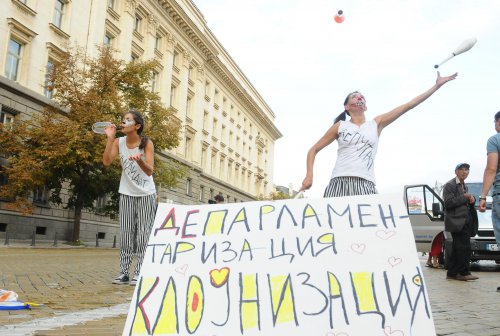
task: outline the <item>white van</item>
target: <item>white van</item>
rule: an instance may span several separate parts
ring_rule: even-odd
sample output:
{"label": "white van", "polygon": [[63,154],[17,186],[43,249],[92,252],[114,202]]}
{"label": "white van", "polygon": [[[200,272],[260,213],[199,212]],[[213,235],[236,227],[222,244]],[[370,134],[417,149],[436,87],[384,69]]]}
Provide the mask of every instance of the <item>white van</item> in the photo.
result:
{"label": "white van", "polygon": [[[444,252],[442,257],[446,266],[446,259],[450,256],[452,239],[450,232],[444,231],[444,203],[441,197],[432,188],[427,185],[410,185],[404,187],[404,198],[415,239],[418,252],[430,252],[433,240],[440,232],[444,232]],[[477,235],[470,238],[472,254],[471,261],[488,260],[494,260],[500,263],[500,249],[496,241],[493,230],[491,218],[491,197],[487,195],[487,208],[486,212],[482,213],[478,211],[478,218],[479,222]],[[476,200],[476,208],[482,188],[482,183],[466,183],[469,192],[475,196]]]}

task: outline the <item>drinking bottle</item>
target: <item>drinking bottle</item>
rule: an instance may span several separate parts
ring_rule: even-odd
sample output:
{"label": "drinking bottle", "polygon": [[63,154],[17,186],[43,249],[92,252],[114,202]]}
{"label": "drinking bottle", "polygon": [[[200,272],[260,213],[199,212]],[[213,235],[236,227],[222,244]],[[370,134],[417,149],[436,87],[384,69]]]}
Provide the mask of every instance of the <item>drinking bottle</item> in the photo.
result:
{"label": "drinking bottle", "polygon": [[92,128],[93,132],[94,132],[98,134],[105,134],[105,128],[113,123],[109,122],[97,122],[93,124]]}

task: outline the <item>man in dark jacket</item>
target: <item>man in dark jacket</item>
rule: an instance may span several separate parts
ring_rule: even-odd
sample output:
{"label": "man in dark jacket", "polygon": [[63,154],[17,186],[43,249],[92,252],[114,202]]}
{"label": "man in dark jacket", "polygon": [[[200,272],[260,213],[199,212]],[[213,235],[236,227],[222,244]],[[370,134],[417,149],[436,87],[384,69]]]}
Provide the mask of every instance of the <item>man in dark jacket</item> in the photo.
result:
{"label": "man in dark jacket", "polygon": [[475,200],[474,196],[468,193],[467,187],[464,182],[468,176],[470,165],[466,163],[461,163],[456,166],[455,173],[457,176],[446,183],[443,190],[443,194],[445,209],[445,230],[451,233],[453,238],[451,258],[447,262],[448,267],[446,279],[451,279],[465,281],[479,279],[470,273],[470,258],[471,252],[470,239],[477,221],[477,214],[474,208]]}

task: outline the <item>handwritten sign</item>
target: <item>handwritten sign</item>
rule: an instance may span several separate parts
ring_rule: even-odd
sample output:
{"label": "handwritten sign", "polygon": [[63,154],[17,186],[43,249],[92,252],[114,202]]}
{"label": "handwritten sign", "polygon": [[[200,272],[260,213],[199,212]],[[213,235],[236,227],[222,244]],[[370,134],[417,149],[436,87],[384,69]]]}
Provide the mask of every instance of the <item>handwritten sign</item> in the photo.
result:
{"label": "handwritten sign", "polygon": [[409,221],[401,197],[394,195],[371,195],[351,197],[322,199],[308,199],[191,206],[167,204],[159,205],[139,279],[131,304],[123,335],[187,335],[220,336],[255,335],[307,335],[334,336],[379,335],[386,336],[435,335],[434,323]]}

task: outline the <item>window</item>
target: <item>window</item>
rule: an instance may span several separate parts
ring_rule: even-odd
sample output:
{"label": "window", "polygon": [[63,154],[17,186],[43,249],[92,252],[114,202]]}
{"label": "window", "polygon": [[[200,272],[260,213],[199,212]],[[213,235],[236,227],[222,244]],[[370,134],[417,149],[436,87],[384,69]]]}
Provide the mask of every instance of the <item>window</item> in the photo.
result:
{"label": "window", "polygon": [[103,210],[108,202],[107,197],[106,195],[101,195],[103,196],[99,196],[95,202],[95,206],[98,211],[101,210]]}
{"label": "window", "polygon": [[142,22],[142,18],[138,16],[135,16],[134,29],[134,31],[139,32],[140,32]]}
{"label": "window", "polygon": [[209,97],[210,89],[210,83],[211,82],[207,81],[205,83],[205,93],[206,97]]}
{"label": "window", "polygon": [[213,120],[212,135],[212,136],[216,136],[217,126],[218,121],[215,117]]}
{"label": "window", "polygon": [[11,38],[9,41],[7,57],[5,71],[5,76],[9,79],[15,81],[18,79],[19,65],[20,65],[22,48],[22,44]]}
{"label": "window", "polygon": [[159,73],[155,71],[152,72],[151,81],[151,92],[158,92],[159,86],[158,88]]}
{"label": "window", "polygon": [[203,120],[203,128],[204,130],[208,130],[208,112],[206,111],[204,111]]}
{"label": "window", "polygon": [[214,189],[210,189],[210,199],[212,199],[213,201],[214,195]]}
{"label": "window", "polygon": [[107,205],[108,199],[107,195],[101,195],[103,196],[99,196],[96,201],[96,205],[95,206],[98,211],[103,211]]}
{"label": "window", "polygon": [[225,170],[224,172],[225,164],[225,158],[223,157],[220,158],[219,174],[219,178],[223,180],[225,180]]}
{"label": "window", "polygon": [[185,140],[185,145],[184,154],[185,158],[187,161],[191,161],[191,155],[192,149],[191,151],[192,141],[190,137],[186,137]]}
{"label": "window", "polygon": [[12,125],[12,124],[14,121],[14,115],[10,113],[5,111],[1,111],[0,116],[0,123],[4,124],[4,127],[10,127],[7,125]]}
{"label": "window", "polygon": [[226,132],[226,127],[227,126],[223,125],[221,127],[221,142],[226,143],[226,138],[225,140]]}
{"label": "window", "polygon": [[36,203],[43,204],[47,204],[48,200],[48,191],[45,186],[44,186],[34,190],[33,198],[33,202]]}
{"label": "window", "polygon": [[174,85],[171,86],[170,99],[170,106],[175,107],[176,103],[177,87]]}
{"label": "window", "polygon": [[30,57],[31,42],[37,35],[37,33],[25,26],[14,18],[7,18],[6,20],[9,28],[6,41],[7,43],[6,47],[7,51],[5,55],[5,59],[4,76],[9,79],[17,82],[23,84],[27,81],[27,70],[23,65],[27,63],[26,60]]}
{"label": "window", "polygon": [[103,41],[105,46],[110,47],[112,47],[113,43],[113,38],[107,31],[104,37],[104,41]]}
{"label": "window", "polygon": [[[114,47],[116,44],[116,42],[120,35],[121,31],[114,23],[107,19],[106,18],[105,25],[105,34],[103,40],[103,44],[108,47]],[[134,54],[134,49],[132,49],[132,54]]]}
{"label": "window", "polygon": [[161,44],[162,40],[162,36],[160,34],[156,34],[155,39],[155,49],[160,50],[161,48],[162,42]]}
{"label": "window", "polygon": [[179,54],[177,51],[174,51],[173,56],[173,64],[174,68],[176,68],[178,64]]}
{"label": "window", "polygon": [[56,0],[55,5],[53,19],[53,23],[56,27],[61,28],[64,11],[64,9],[65,3],[61,0]]}
{"label": "window", "polygon": [[201,168],[204,169],[206,164],[207,154],[207,149],[204,147],[203,146],[201,153]]}
{"label": "window", "polygon": [[219,99],[219,92],[216,88],[214,95],[214,107],[215,109],[219,109],[218,101]]}
{"label": "window", "polygon": [[108,8],[114,9],[115,4],[115,0],[108,0],[107,3]]}
{"label": "window", "polygon": [[46,235],[46,231],[47,227],[40,226],[36,226],[35,233],[38,235]]}
{"label": "window", "polygon": [[186,195],[191,195],[192,191],[192,181],[189,177],[186,181]]}
{"label": "window", "polygon": [[46,70],[45,81],[44,94],[47,98],[52,99],[54,91],[52,87],[53,83],[51,80],[52,73],[54,70],[54,63],[50,58],[47,63]]}
{"label": "window", "polygon": [[[8,184],[8,180],[7,175],[3,174],[0,170],[0,186],[4,186]],[[6,201],[8,199],[4,198],[0,198],[0,200]],[[1,165],[0,163],[0,167],[1,169]]]}
{"label": "window", "polygon": [[130,61],[133,62],[139,59],[139,55],[138,57],[137,55],[132,53],[131,56]]}
{"label": "window", "polygon": [[214,176],[215,175],[217,162],[216,161],[216,153],[214,152],[212,152],[211,161],[211,172]]}
{"label": "window", "polygon": [[192,118],[192,97],[188,96],[187,98],[186,105],[186,113],[187,117]]}
{"label": "window", "polygon": [[204,202],[204,186],[200,186],[199,195],[199,200],[200,202]]}

